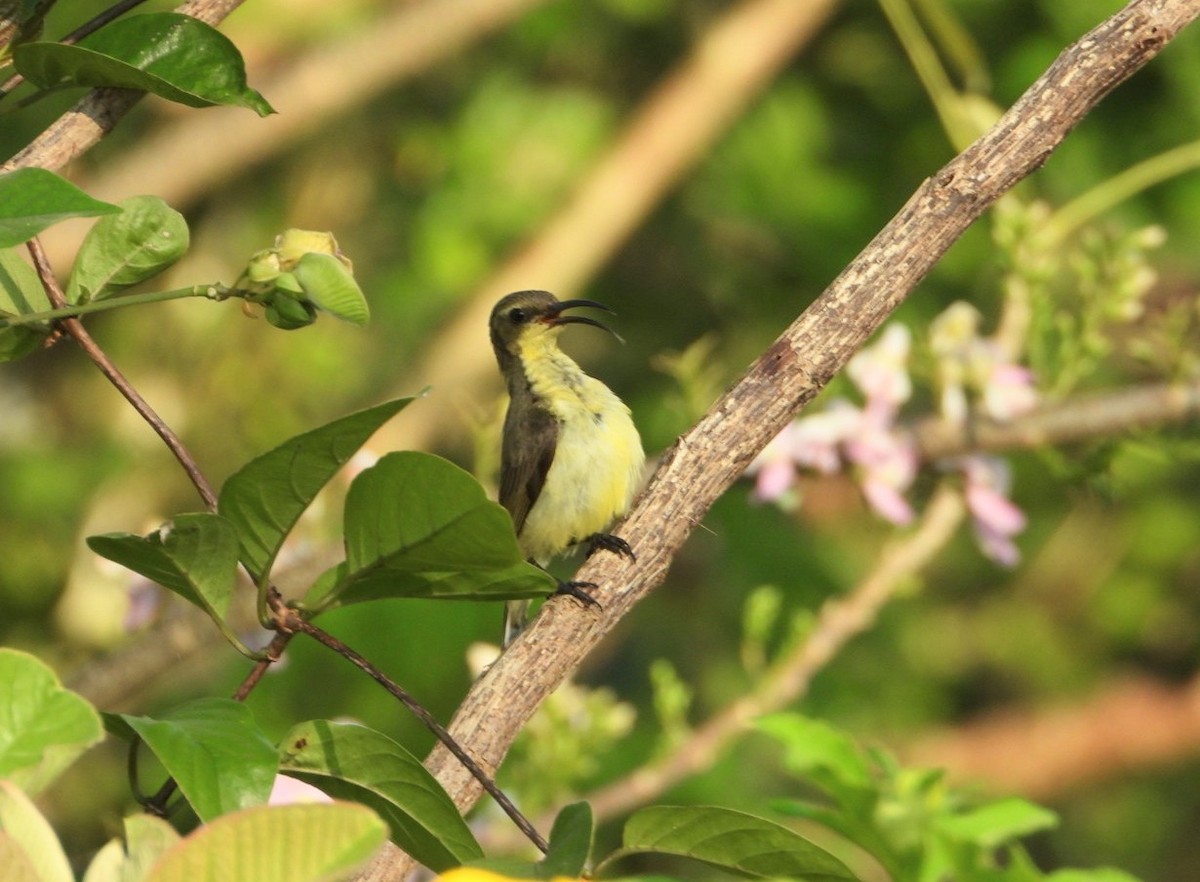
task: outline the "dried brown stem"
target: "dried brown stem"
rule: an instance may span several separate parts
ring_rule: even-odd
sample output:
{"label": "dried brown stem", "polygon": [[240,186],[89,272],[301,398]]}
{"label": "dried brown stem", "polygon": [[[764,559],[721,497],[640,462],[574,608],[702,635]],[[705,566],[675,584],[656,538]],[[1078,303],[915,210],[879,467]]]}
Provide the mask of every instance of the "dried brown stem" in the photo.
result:
{"label": "dried brown stem", "polygon": [[[159,436],[179,462],[210,511],[216,511],[217,497],[195,460],[180,438],[129,382],[85,329],[81,321],[75,317],[60,320],[61,327],[74,339],[110,382]],[[41,281],[54,308],[64,308],[67,304],[66,299],[50,267],[48,259],[38,239],[34,238],[27,245]]]}
{"label": "dried brown stem", "polygon": [[[617,533],[630,538],[639,554],[636,565],[618,558],[592,559],[576,577],[599,584],[603,613],[585,613],[555,598],[470,691],[449,729],[487,765],[499,764],[516,734],[542,700],[570,674],[605,633],[643,596],[661,582],[675,553],[717,497],[741,474],[749,460],[817,393],[915,287],[959,236],[997,199],[1037,168],[1101,99],[1155,56],[1178,32],[1200,14],[1200,0],[1134,0],[1065,51],[993,128],[918,188],[910,200],[864,250],[688,433],[663,456],[649,486]],[[477,800],[479,789],[449,754],[436,747],[426,764],[462,809]],[[393,852],[371,866],[363,879],[401,878],[410,863]]]}

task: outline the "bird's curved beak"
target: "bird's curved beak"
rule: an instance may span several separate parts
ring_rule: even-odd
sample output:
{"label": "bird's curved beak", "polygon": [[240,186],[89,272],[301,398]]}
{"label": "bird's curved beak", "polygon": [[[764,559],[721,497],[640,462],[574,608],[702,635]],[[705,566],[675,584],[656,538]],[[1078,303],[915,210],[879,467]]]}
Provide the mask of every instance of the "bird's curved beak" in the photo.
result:
{"label": "bird's curved beak", "polygon": [[558,302],[549,309],[541,320],[553,326],[558,326],[575,323],[588,325],[599,328],[611,334],[619,341],[625,343],[624,339],[613,329],[600,321],[585,316],[567,315],[562,314],[564,310],[582,307],[587,307],[600,309],[611,313],[615,312],[609,307],[596,301],[585,299],[573,299]]}

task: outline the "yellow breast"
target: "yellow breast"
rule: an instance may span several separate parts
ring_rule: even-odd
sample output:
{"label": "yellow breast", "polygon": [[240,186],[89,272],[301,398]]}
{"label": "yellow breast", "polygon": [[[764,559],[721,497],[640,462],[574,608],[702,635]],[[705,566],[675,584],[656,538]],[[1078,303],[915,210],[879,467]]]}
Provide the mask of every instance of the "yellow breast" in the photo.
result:
{"label": "yellow breast", "polygon": [[627,406],[603,383],[587,375],[549,339],[534,339],[520,355],[534,393],[544,401],[560,422],[556,453],[542,490],[529,512],[519,538],[525,554],[543,563],[591,534],[604,531],[614,520],[626,512],[639,483],[645,458],[641,441]]}

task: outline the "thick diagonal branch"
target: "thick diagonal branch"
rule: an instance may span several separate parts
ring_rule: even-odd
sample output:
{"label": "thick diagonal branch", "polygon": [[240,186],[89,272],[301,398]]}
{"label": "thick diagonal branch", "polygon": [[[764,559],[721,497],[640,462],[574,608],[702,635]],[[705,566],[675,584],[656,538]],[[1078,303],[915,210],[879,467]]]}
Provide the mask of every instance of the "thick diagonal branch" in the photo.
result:
{"label": "thick diagonal branch", "polygon": [[[1066,50],[992,129],[920,186],[896,216],[801,316],[764,353],[691,431],[663,456],[649,486],[618,533],[633,540],[638,556],[636,565],[613,558],[594,558],[578,576],[601,585],[602,615],[580,610],[569,601],[552,600],[536,621],[471,690],[450,728],[454,735],[487,762],[499,762],[519,730],[542,699],[570,674],[602,636],[643,596],[662,581],[674,554],[717,497],[740,475],[749,461],[827,382],[925,276],[955,240],[999,197],[1036,169],[1103,97],[1155,56],[1184,27],[1200,15],[1200,0],[1135,0]],[[479,792],[451,756],[435,748],[427,764],[462,808],[471,805]]]}

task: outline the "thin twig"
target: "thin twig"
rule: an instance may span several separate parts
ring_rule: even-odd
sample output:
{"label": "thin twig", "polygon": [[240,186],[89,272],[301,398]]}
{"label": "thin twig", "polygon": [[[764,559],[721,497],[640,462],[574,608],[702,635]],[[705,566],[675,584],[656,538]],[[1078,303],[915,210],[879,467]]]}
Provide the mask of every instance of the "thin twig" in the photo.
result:
{"label": "thin twig", "polygon": [[937,418],[922,420],[914,425],[913,433],[919,455],[924,460],[935,460],[977,451],[1012,450],[1061,445],[1097,438],[1111,438],[1122,433],[1200,418],[1200,380],[1194,379],[1184,382],[1137,385],[1115,390],[1088,393],[1046,405],[1033,412],[1006,422],[979,420],[959,426]]}
{"label": "thin twig", "polygon": [[[159,436],[179,462],[210,511],[216,511],[217,497],[192,455],[177,435],[135,389],[96,343],[78,318],[61,319],[61,325],[92,360],[105,376]],[[35,268],[53,306],[57,309],[66,308],[67,301],[53,274],[44,250],[38,239],[34,238],[27,243]]]}
{"label": "thin twig", "polygon": [[280,605],[277,596],[272,599],[282,629],[305,634],[349,661],[371,677],[412,712],[499,805],[521,831],[543,854],[548,850],[547,842],[482,768],[451,735],[443,725],[409,693],[366,659],[344,643],[306,620],[297,612]]}

